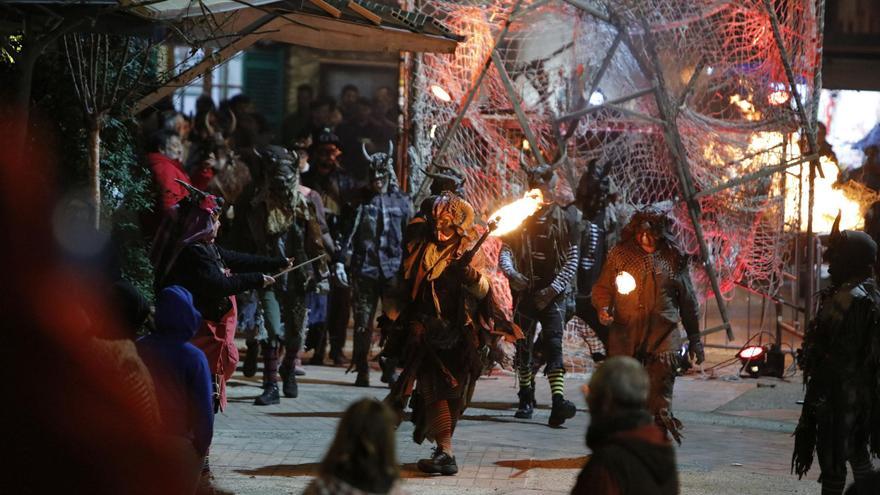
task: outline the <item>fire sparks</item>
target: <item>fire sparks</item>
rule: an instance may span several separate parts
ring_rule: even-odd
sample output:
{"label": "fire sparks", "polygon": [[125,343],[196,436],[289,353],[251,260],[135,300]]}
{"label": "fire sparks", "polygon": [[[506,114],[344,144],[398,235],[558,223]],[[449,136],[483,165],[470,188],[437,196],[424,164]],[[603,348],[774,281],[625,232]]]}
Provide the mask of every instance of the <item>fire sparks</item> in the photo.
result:
{"label": "fire sparks", "polygon": [[497,228],[492,232],[491,236],[502,236],[516,229],[526,219],[538,211],[543,203],[543,195],[539,189],[532,189],[525,194],[524,197],[502,207],[489,216],[489,220],[497,220]]}
{"label": "fire sparks", "polygon": [[633,276],[626,271],[622,271],[616,276],[615,281],[615,285],[619,294],[625,295],[630,294],[636,287],[636,282]]}
{"label": "fire sparks", "polygon": [[[837,182],[839,171],[838,165],[823,155],[820,159],[821,168],[825,176],[823,179],[817,172],[814,183],[814,199],[813,231],[817,233],[829,233],[839,210],[841,213],[841,229],[860,229],[863,224],[863,215],[861,211],[861,204],[847,195]],[[809,163],[804,163],[801,178],[801,200],[798,206],[798,180],[796,175],[786,175],[786,221],[799,226],[800,231],[807,231],[808,192],[809,186]]]}
{"label": "fire sparks", "polygon": [[750,98],[744,98],[736,93],[729,98],[730,103],[737,106],[747,120],[752,121],[758,121],[763,117],[761,112],[756,109]]}
{"label": "fire sparks", "polygon": [[[741,175],[752,173],[784,161],[793,162],[801,157],[797,136],[779,132],[762,131],[751,133],[748,138],[748,146],[744,149],[726,144],[722,141],[703,144],[702,157],[715,166],[717,175],[729,180]],[[826,157],[820,157],[824,178],[816,174],[814,185],[813,231],[817,233],[828,233],[838,212],[842,213],[841,229],[859,229],[863,224],[862,204],[865,200],[854,193],[852,188],[837,183],[839,171],[838,165]],[[807,231],[808,192],[809,188],[809,163],[803,163],[800,175],[797,165],[787,169],[785,175],[785,223],[801,232]],[[757,121],[764,117],[757,109],[750,98],[732,94],[729,99],[748,121]],[[787,92],[780,90],[770,94],[771,105],[790,97]]]}
{"label": "fire sparks", "polygon": [[768,95],[768,103],[774,106],[778,106],[782,105],[786,103],[790,100],[790,94],[786,91],[782,90],[778,90],[773,92]]}

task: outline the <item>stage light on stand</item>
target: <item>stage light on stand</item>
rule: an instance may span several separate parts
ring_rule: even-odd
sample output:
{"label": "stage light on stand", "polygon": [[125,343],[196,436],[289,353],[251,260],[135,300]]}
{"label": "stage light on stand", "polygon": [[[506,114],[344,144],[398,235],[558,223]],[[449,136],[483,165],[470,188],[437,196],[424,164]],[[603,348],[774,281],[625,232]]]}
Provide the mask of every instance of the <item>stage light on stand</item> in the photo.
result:
{"label": "stage light on stand", "polygon": [[746,370],[751,378],[756,378],[760,376],[766,363],[766,349],[761,346],[747,346],[740,350],[737,355],[742,364],[742,369]]}
{"label": "stage light on stand", "polygon": [[438,99],[444,102],[448,102],[452,101],[452,97],[445,89],[440,86],[435,84],[436,85],[431,85],[430,89],[433,95]]}

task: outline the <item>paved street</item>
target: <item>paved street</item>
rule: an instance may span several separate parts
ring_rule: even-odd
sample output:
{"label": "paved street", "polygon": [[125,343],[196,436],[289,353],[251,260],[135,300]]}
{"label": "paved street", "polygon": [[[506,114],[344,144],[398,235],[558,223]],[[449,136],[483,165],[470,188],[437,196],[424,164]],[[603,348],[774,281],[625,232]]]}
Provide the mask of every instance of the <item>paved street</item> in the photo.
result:
{"label": "paved street", "polygon": [[[686,438],[677,453],[683,494],[796,494],[819,493],[815,469],[809,481],[790,476],[791,434],[799,412],[795,400],[801,397],[799,378],[789,383],[774,379],[734,380],[729,376],[713,379],[692,375],[677,381],[675,402],[678,416],[684,421]],[[589,418],[579,389],[585,377],[567,379],[566,391],[579,407],[578,415],[560,430],[547,427],[549,393],[546,381],[538,381],[539,408],[533,421],[514,419],[515,379],[505,372],[479,380],[474,402],[455,432],[454,446],[461,473],[454,477],[427,477],[416,470],[415,461],[430,454],[430,445],[415,445],[411,440],[412,426],[405,422],[398,431],[398,455],[403,467],[404,488],[411,493],[515,493],[567,493],[588,453],[583,440]],[[237,493],[299,493],[314,474],[344,410],[350,402],[365,395],[383,398],[387,389],[378,386],[378,374],[374,374],[375,385],[368,389],[353,387],[354,375],[344,375],[344,368],[308,367],[308,375],[300,380],[300,399],[285,399],[277,406],[257,407],[250,404],[259,391],[259,376],[249,380],[237,374],[230,384],[231,407],[218,418],[211,456],[216,486]],[[717,351],[719,362],[730,353]],[[726,368],[723,373],[734,374],[735,368]]]}

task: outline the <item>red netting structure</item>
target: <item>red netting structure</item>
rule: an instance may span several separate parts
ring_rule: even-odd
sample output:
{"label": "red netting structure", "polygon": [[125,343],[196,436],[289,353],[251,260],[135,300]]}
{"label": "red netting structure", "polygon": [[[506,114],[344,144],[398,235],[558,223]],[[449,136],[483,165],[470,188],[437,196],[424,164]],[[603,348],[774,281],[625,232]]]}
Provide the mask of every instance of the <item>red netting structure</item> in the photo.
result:
{"label": "red netting structure", "polygon": [[[612,184],[620,198],[612,210],[620,225],[634,209],[651,205],[670,211],[680,245],[694,257],[692,272],[702,300],[712,296],[712,286],[701,264],[700,245],[686,201],[689,194],[699,206],[698,219],[722,295],[738,284],[774,295],[781,285],[787,245],[799,227],[786,221],[784,170],[752,178],[748,176],[794,158],[790,136],[802,127],[790,82],[810,115],[817,88],[821,41],[818,27],[821,9],[814,0],[771,0],[769,11],[764,0],[579,0],[575,2],[525,0],[424,0],[419,7],[465,38],[454,54],[422,54],[415,63],[413,111],[415,138],[411,154],[423,169],[432,163],[455,167],[467,174],[466,195],[482,216],[524,192],[524,177],[519,158],[537,159],[523,144],[529,130],[547,162],[567,151],[567,159],[559,171],[558,202],[571,202],[572,188],[590,160],[610,165]],[[476,92],[459,125],[450,130],[470,91]],[[499,247],[488,242],[484,253],[494,262]],[[785,54],[779,50],[771,19],[775,17]],[[692,185],[687,193],[681,186],[683,166]],[[421,176],[414,166],[412,190],[418,190]],[[495,287],[508,295],[502,276]],[[784,62],[788,61],[794,81],[789,79]],[[723,188],[743,177],[741,184]]]}

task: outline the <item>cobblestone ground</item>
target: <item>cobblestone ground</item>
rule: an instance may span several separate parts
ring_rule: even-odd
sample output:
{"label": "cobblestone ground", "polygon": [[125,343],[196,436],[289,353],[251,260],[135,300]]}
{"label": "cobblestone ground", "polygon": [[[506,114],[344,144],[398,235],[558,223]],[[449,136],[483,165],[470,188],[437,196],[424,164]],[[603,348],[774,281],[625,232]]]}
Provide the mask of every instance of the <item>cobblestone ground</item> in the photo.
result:
{"label": "cobblestone ground", "polygon": [[[589,417],[579,388],[585,380],[571,378],[565,383],[568,396],[578,404],[578,414],[561,429],[550,429],[546,424],[549,414],[549,388],[545,379],[538,382],[539,407],[533,420],[517,420],[513,416],[516,397],[515,380],[511,374],[500,373],[479,380],[474,402],[460,422],[454,438],[454,448],[461,472],[455,477],[426,477],[415,468],[415,461],[430,454],[430,445],[415,445],[411,440],[412,426],[405,422],[398,431],[398,456],[402,467],[403,486],[409,493],[494,494],[568,493],[588,453],[583,441]],[[790,474],[791,436],[797,418],[801,388],[799,381],[706,379],[697,375],[678,379],[674,407],[686,426],[684,442],[677,452],[683,494],[798,494],[819,493],[815,469],[808,480],[799,480]],[[383,398],[388,390],[378,385],[378,372],[373,375],[374,386],[367,389],[353,387],[354,375],[346,375],[343,368],[309,366],[307,376],[300,379],[300,398],[283,400],[279,406],[257,407],[251,403],[259,393],[259,376],[248,380],[237,373],[229,385],[230,407],[218,417],[211,457],[215,486],[238,494],[299,493],[315,473],[346,405],[363,396]]]}

